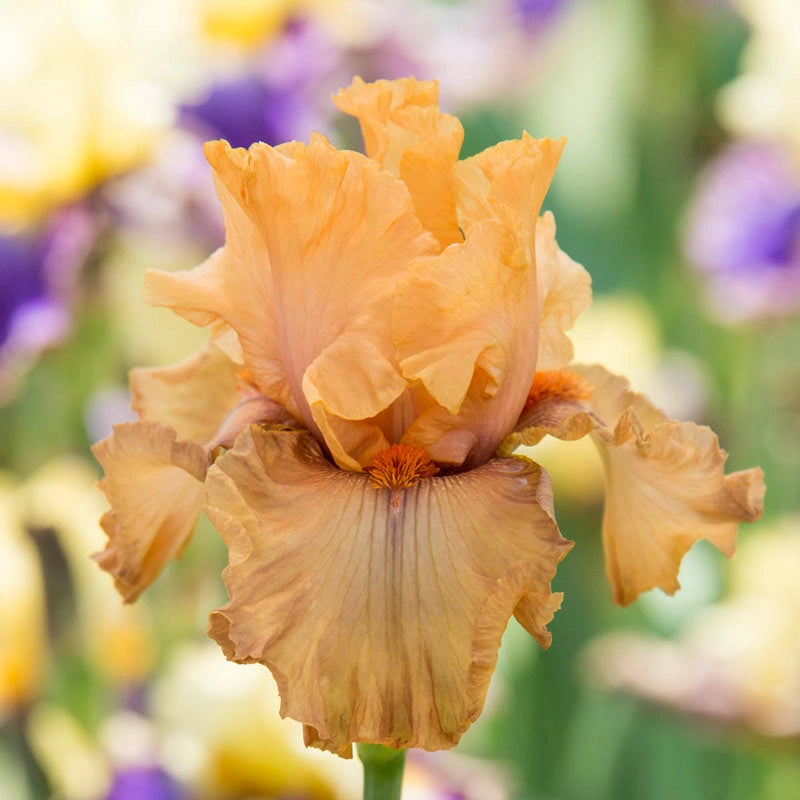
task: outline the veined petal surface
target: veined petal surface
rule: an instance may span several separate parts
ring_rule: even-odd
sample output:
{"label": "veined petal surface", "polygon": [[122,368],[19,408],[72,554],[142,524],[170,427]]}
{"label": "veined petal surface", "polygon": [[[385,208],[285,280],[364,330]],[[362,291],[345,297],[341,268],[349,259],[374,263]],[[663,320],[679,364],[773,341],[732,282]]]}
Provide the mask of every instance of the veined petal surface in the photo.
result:
{"label": "veined petal surface", "polygon": [[562,372],[589,384],[591,397],[580,397],[571,391],[545,393],[522,414],[519,427],[501,446],[500,452],[510,452],[518,443],[535,444],[546,434],[569,440],[590,433],[603,459],[606,489],[602,531],[607,574],[615,603],[629,605],[641,592],[657,587],[672,595],[679,587],[677,576],[682,557],[696,541],[706,538],[728,557],[734,554],[739,522],[756,520],[761,516],[765,489],[762,471],[758,467],[725,475],[724,466],[728,454],[720,448],[716,434],[706,426],[670,420],[644,396],[631,391],[627,380],[600,367],[574,365]]}
{"label": "veined petal surface", "polygon": [[230,355],[239,352],[260,391],[292,412],[298,414],[281,354],[270,261],[265,243],[243,198],[243,174],[250,161],[248,150],[230,148],[225,142],[208,142],[205,149],[225,219],[226,243],[202,264],[190,270],[175,272],[149,271],[145,281],[145,298],[153,305],[168,307],[194,324],[211,327],[220,347]]}
{"label": "veined petal surface", "polygon": [[560,600],[549,591],[557,564],[569,548],[553,521],[549,478],[536,464],[519,458],[497,459],[469,473],[424,479],[404,491],[372,487],[368,475],[339,470],[324,459],[315,440],[306,432],[280,432],[253,426],[241,433],[234,448],[218,459],[208,476],[208,513],[229,547],[230,563],[224,574],[231,602],[212,614],[210,632],[232,661],[265,663],[276,678],[282,697],[282,713],[305,723],[307,742],[349,757],[353,741],[379,742],[394,747],[449,748],[481,711],[503,630],[516,608],[524,624],[547,645],[546,625]]}

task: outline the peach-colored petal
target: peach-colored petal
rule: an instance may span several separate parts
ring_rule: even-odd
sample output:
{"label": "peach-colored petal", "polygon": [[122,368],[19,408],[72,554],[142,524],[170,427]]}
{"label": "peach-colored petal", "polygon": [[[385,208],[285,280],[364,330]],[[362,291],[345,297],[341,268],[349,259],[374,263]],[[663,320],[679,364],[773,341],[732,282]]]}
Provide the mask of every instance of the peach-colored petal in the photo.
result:
{"label": "peach-colored petal", "polygon": [[[309,146],[295,147],[292,159],[264,145],[251,147],[251,167],[245,174],[245,190],[249,207],[253,208],[268,249],[273,275],[282,356],[293,393],[308,428],[319,431],[321,414],[356,421],[371,418],[387,407],[404,391],[406,383],[395,364],[390,331],[392,297],[397,283],[414,260],[436,250],[433,238],[424,232],[414,215],[407,187],[360,154],[334,149],[323,137],[315,136]],[[323,432],[333,454],[340,448],[329,429]],[[358,460],[337,457],[341,466],[358,469]],[[239,331],[245,350],[247,337]]]}
{"label": "peach-colored petal", "polygon": [[435,459],[473,466],[492,456],[501,440],[513,429],[525,402],[536,367],[539,338],[540,297],[535,260],[535,230],[537,215],[561,151],[561,143],[527,138],[520,141],[503,143],[457,165],[467,208],[465,212],[466,237],[464,243],[452,245],[435,258],[418,262],[397,294],[393,314],[393,334],[401,367],[407,379],[421,381],[440,406],[425,410],[404,435],[404,441],[426,447]]}
{"label": "peach-colored petal", "polygon": [[145,281],[145,298],[153,305],[166,306],[196,325],[211,326],[216,345],[240,363],[245,363],[260,391],[293,412],[297,412],[281,357],[271,269],[266,245],[242,197],[242,175],[249,162],[249,151],[230,148],[225,142],[208,142],[205,149],[225,218],[226,244],[193,270],[174,272],[149,271]]}
{"label": "peach-colored petal", "polygon": [[536,444],[545,434],[572,440],[590,432],[604,463],[606,490],[603,529],[606,569],[615,602],[627,606],[642,592],[657,587],[671,594],[679,588],[677,577],[681,559],[697,540],[708,539],[727,556],[733,555],[739,522],[756,520],[762,514],[765,489],[762,470],[756,468],[725,475],[726,452],[720,448],[717,437],[709,427],[670,420],[645,397],[631,391],[627,380],[598,366],[574,366],[561,372],[578,376],[592,385],[591,397],[543,395],[524,412],[517,430],[501,445],[500,452],[507,453],[520,443]]}
{"label": "peach-colored petal", "polygon": [[241,367],[235,364],[214,344],[208,343],[196,354],[177,364],[162,368],[141,368],[132,370],[130,376],[132,407],[142,420],[165,423],[174,429],[179,439],[204,444],[209,441],[230,412],[238,403],[257,393],[242,377]]}
{"label": "peach-colored petal", "polygon": [[282,695],[282,713],[306,723],[306,742],[349,756],[352,741],[380,742],[395,747],[449,748],[481,711],[503,631],[514,609],[542,643],[548,643],[544,626],[558,603],[548,588],[557,564],[569,548],[553,521],[549,481],[538,466],[522,458],[500,459],[458,476],[421,478],[407,489],[375,488],[369,475],[338,470],[324,459],[315,440],[307,432],[279,432],[250,427],[208,473],[208,513],[229,547],[230,563],[224,574],[231,602],[212,614],[210,631],[230,659],[242,662],[259,661],[270,667]]}
{"label": "peach-colored petal", "polygon": [[565,143],[565,139],[555,140],[549,138],[535,139],[524,133],[521,139],[502,142],[458,163],[454,168],[457,185],[457,212],[460,228],[466,232],[473,223],[488,218],[496,218],[507,222],[516,231],[523,245],[530,253],[529,263],[533,263],[535,244],[535,229],[540,209]]}
{"label": "peach-colored petal", "polygon": [[[260,390],[298,414],[312,431],[331,438],[334,428],[318,421],[327,415],[357,422],[375,416],[401,394],[407,384],[395,366],[389,328],[392,289],[412,261],[436,250],[436,243],[415,218],[407,187],[360,154],[336,150],[322,136],[314,136],[310,145],[295,143],[279,149],[256,143],[249,151],[235,151],[222,142],[210,143],[205,149],[231,199],[229,213],[239,227],[230,227],[227,247],[196,271],[181,275],[150,275],[150,301],[212,312],[236,330],[247,366]],[[337,440],[327,441],[340,466],[359,470],[360,464]],[[241,239],[247,247],[240,253],[226,251]],[[279,385],[284,378],[289,401]]]}
{"label": "peach-colored petal", "polygon": [[463,128],[457,118],[440,112],[438,108],[438,82],[418,81],[413,78],[367,83],[357,77],[347,89],[340,90],[334,97],[334,102],[341,110],[358,118],[361,125],[367,155],[405,182],[411,193],[416,214],[427,230],[434,234],[442,247],[462,240],[455,213],[455,186],[452,173],[463,141]]}
{"label": "peach-colored petal", "polygon": [[333,98],[334,104],[341,110],[359,119],[365,144],[366,156],[379,162],[387,169],[399,177],[399,164],[407,143],[415,141],[414,133],[389,124],[394,113],[412,108],[437,108],[439,89],[437,81],[421,81],[412,77],[395,80],[379,80],[368,84],[356,76],[350,86],[339,90]]}
{"label": "peach-colored petal", "polygon": [[763,508],[764,484],[762,471],[757,468],[724,475],[727,453],[719,447],[718,438],[709,427],[669,420],[643,396],[629,391],[627,381],[598,367],[579,370],[595,387],[590,406],[610,426],[615,426],[611,435],[600,429],[593,435],[605,463],[606,495],[603,528],[606,568],[615,602],[629,605],[641,592],[657,586],[670,594],[679,588],[677,573],[683,554],[699,539],[708,539],[727,556],[733,555],[739,523],[760,518]]}
{"label": "peach-colored petal", "polygon": [[553,214],[548,211],[539,220],[536,227],[536,260],[540,306],[540,324],[538,358],[536,368],[541,371],[561,368],[573,359],[573,345],[565,332],[573,326],[578,316],[590,306],[592,297],[590,274],[580,265],[574,261],[559,248],[555,238],[556,228]]}
{"label": "peach-colored petal", "polygon": [[203,483],[209,459],[203,447],[193,442],[177,441],[175,431],[166,425],[142,421],[116,425],[113,434],[94,446],[93,451],[106,473],[100,485],[112,507],[100,521],[109,538],[107,546],[96,558],[101,567],[112,574],[117,588],[127,602],[132,602],[157,576],[169,560],[179,554],[192,534],[204,497]]}

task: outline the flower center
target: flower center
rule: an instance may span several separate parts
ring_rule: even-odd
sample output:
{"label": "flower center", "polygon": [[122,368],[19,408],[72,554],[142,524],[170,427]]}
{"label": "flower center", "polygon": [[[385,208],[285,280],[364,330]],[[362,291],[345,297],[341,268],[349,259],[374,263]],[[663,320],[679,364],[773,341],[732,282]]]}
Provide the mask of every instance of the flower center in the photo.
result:
{"label": "flower center", "polygon": [[409,488],[425,478],[437,475],[440,470],[430,458],[424,449],[416,445],[400,444],[393,444],[379,453],[367,469],[370,474],[370,483],[373,488],[385,488],[394,490]]}
{"label": "flower center", "polygon": [[588,400],[592,393],[593,387],[591,383],[580,375],[565,369],[558,370],[536,371],[523,412],[542,402],[556,398],[564,400]]}

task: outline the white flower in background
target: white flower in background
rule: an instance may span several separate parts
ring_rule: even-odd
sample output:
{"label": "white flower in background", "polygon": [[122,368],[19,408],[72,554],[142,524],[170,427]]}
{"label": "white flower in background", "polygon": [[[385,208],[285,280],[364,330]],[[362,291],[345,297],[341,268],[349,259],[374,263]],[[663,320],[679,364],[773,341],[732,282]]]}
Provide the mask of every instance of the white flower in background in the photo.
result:
{"label": "white flower in background", "polygon": [[723,90],[720,99],[720,113],[724,123],[736,134],[761,139],[777,139],[793,151],[796,159],[800,164],[800,47],[797,42],[800,29],[800,4],[795,0],[736,0],[736,4],[752,30],[751,37],[744,54],[741,76]]}

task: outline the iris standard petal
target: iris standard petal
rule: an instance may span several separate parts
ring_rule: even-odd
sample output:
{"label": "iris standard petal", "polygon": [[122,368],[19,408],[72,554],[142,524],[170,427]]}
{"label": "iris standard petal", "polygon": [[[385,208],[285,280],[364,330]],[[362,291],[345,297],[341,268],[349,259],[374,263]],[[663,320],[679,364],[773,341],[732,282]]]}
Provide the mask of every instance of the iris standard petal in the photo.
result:
{"label": "iris standard petal", "polygon": [[[302,417],[307,426],[325,440],[340,466],[357,470],[363,465],[343,447],[327,417],[336,418],[341,429],[351,421],[361,430],[366,420],[388,407],[407,385],[396,367],[390,333],[391,295],[400,277],[413,261],[436,250],[436,243],[415,218],[407,187],[366,158],[353,152],[336,150],[321,136],[313,136],[310,146],[295,142],[275,149],[258,143],[247,152],[231,150],[225,143],[211,143],[206,150],[230,197],[228,216],[237,222],[229,227],[230,242],[197,271],[181,274],[150,274],[147,292],[152,303],[171,305],[200,325],[220,317],[238,333],[245,362],[260,390]],[[236,248],[240,236],[246,242],[240,253]]]}
{"label": "iris standard petal", "polygon": [[413,78],[367,83],[357,77],[349,87],[338,92],[333,99],[339,109],[359,119],[367,155],[404,182],[411,193],[416,214],[425,228],[437,238],[442,248],[463,239],[456,217],[455,204],[455,185],[452,170],[458,159],[464,133],[460,122],[456,117],[441,113],[438,107],[438,81],[417,81]]}
{"label": "iris standard petal", "polygon": [[[270,263],[266,245],[242,197],[243,174],[249,162],[249,151],[231,148],[225,142],[208,142],[205,149],[225,219],[226,243],[202,264],[190,270],[176,272],[148,271],[145,282],[145,297],[152,305],[168,307],[194,324],[211,327],[219,347],[232,356],[239,352],[259,390],[294,413],[298,413],[290,388],[281,354]],[[239,336],[231,337],[232,330]]]}
{"label": "iris standard petal", "polygon": [[536,370],[554,370],[565,366],[573,359],[573,345],[566,333],[574,324],[580,314],[590,306],[592,298],[591,278],[588,272],[559,248],[555,237],[556,227],[553,215],[549,210],[538,220],[535,235],[536,263],[540,304],[540,327]]}
{"label": "iris standard petal", "polygon": [[602,531],[607,573],[615,603],[629,605],[641,592],[657,587],[671,594],[679,588],[677,576],[682,557],[698,539],[707,539],[727,556],[733,555],[739,522],[757,520],[763,511],[764,479],[760,468],[724,474],[727,453],[719,447],[718,438],[709,427],[671,420],[642,395],[632,392],[626,379],[610,373],[601,366],[573,366],[539,381],[554,387],[560,382],[565,387],[560,397],[557,389],[539,392],[523,414],[517,431],[502,444],[500,452],[507,452],[518,443],[534,443],[547,434],[570,440],[590,432],[603,460],[606,490]]}
{"label": "iris standard petal", "polygon": [[408,380],[420,380],[441,407],[426,408],[405,434],[404,440],[425,447],[434,459],[470,467],[486,461],[515,424],[524,405],[536,368],[542,302],[537,274],[535,230],[538,213],[562,148],[561,142],[527,139],[503,143],[457,165],[456,171],[464,194],[465,242],[448,247],[439,256],[418,262],[398,292],[393,312],[393,333],[401,367]]}
{"label": "iris standard petal", "polygon": [[[406,383],[396,366],[390,328],[392,294],[411,262],[436,250],[435,240],[423,230],[414,213],[407,187],[357,152],[335,150],[322,136],[314,136],[309,146],[294,144],[291,158],[262,144],[251,148],[251,167],[245,173],[245,194],[267,246],[272,270],[281,352],[293,394],[308,428],[320,432],[319,416],[333,416],[341,422],[369,419],[385,409],[405,390]],[[358,470],[359,461],[347,456],[329,429],[321,432],[340,466]]]}
{"label": "iris standard petal", "polygon": [[231,602],[212,614],[210,631],[230,659],[242,662],[258,661],[270,667],[281,691],[283,714],[306,723],[306,742],[350,756],[352,741],[380,742],[395,747],[449,748],[481,711],[500,640],[510,615],[518,608],[523,622],[546,644],[545,626],[559,600],[549,592],[557,564],[569,548],[553,521],[549,480],[537,464],[517,458],[495,460],[471,472],[447,477],[425,478],[405,489],[374,488],[369,475],[338,470],[323,457],[315,440],[306,432],[280,432],[253,426],[241,434],[234,448],[218,459],[208,476],[208,513],[228,545],[231,562],[224,575]]}

